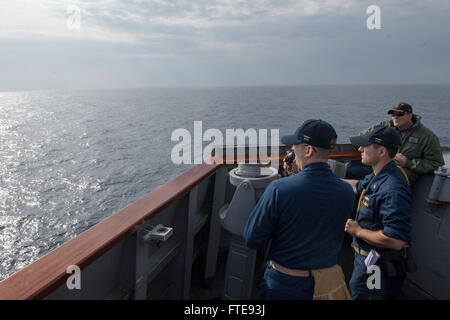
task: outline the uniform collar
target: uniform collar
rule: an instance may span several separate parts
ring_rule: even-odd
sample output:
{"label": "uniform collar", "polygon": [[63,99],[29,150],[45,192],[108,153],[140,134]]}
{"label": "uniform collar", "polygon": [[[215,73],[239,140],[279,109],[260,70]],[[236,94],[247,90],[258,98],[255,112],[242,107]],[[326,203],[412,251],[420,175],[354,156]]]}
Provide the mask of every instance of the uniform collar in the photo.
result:
{"label": "uniform collar", "polygon": [[313,170],[330,168],[328,164],[329,163],[321,162],[314,162],[309,164],[304,167],[303,167],[302,171],[307,170]]}
{"label": "uniform collar", "polygon": [[392,161],[385,165],[381,171],[374,177],[370,180],[369,184],[372,191],[376,191],[382,182],[386,180],[388,177],[390,172],[396,168],[397,167],[394,161],[392,159]]}
{"label": "uniform collar", "polygon": [[395,160],[391,160],[390,162],[386,164],[383,168],[377,175],[377,176],[384,175],[397,167],[394,161]]}
{"label": "uniform collar", "polygon": [[416,128],[420,126],[421,122],[421,116],[414,114],[413,115],[413,124],[410,128],[410,129],[412,128]]}
{"label": "uniform collar", "polygon": [[371,177],[367,182],[366,187],[365,185],[366,190],[369,186],[372,191],[373,192],[377,191],[380,185],[388,178],[390,170],[391,171],[397,167],[393,159],[392,161],[385,165],[381,170],[375,177],[373,173],[370,173]]}

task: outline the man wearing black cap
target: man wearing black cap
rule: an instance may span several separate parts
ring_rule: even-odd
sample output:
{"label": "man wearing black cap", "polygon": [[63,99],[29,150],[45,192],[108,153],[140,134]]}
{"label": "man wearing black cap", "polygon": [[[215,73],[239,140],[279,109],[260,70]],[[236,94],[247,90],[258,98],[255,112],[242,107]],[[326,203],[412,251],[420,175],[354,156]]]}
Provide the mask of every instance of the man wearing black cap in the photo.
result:
{"label": "man wearing black cap", "polygon": [[[353,299],[395,299],[400,292],[405,275],[405,259],[409,253],[408,246],[410,241],[411,223],[411,191],[405,174],[396,164],[394,160],[398,148],[401,142],[400,134],[394,128],[385,126],[376,126],[373,130],[363,135],[349,138],[352,144],[360,148],[362,163],[371,167],[373,172],[360,181],[354,180],[349,181],[359,198],[355,220],[349,219],[345,226],[345,231],[354,237],[352,245],[355,252],[353,273],[349,284]],[[371,275],[367,270],[373,264],[379,267],[379,286],[370,287],[368,280]],[[381,255],[377,262],[369,263],[372,257],[376,257]]]}
{"label": "man wearing black cap", "polygon": [[[291,144],[300,173],[271,182],[258,202],[250,216],[244,231],[244,240],[248,247],[254,249],[262,249],[272,240],[269,255],[269,260],[265,269],[261,291],[261,299],[305,299],[320,298],[332,296],[337,299],[350,298],[342,271],[337,264],[338,255],[343,241],[345,223],[354,207],[354,195],[350,185],[339,179],[331,170],[327,162],[337,137],[336,132],[330,124],[321,120],[307,120],[291,136],[283,136],[281,140],[286,146]],[[320,281],[324,277],[329,281]]]}
{"label": "man wearing black cap", "polygon": [[[393,118],[389,121],[384,121],[378,124],[379,125],[394,127],[400,132],[402,143],[394,159],[397,165],[401,166],[405,171],[411,184],[416,181],[419,176],[424,174],[431,173],[439,167],[445,165],[440,145],[439,140],[435,134],[421,123],[421,117],[413,113],[412,106],[404,102],[400,102],[387,112]],[[360,167],[349,168],[347,178],[359,179],[365,176],[370,170],[365,170]],[[363,134],[373,130],[375,126],[373,126],[360,134]]]}

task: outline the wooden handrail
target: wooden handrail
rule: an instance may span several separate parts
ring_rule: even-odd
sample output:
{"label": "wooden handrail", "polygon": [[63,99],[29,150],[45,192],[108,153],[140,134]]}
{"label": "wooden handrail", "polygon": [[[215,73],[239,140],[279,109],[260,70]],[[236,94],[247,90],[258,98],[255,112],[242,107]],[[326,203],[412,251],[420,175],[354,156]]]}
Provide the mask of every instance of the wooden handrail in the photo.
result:
{"label": "wooden handrail", "polygon": [[70,275],[65,272],[70,265],[77,265],[82,269],[88,265],[133,232],[156,214],[180,198],[196,185],[216,171],[222,165],[215,165],[199,164],[190,169],[128,206],[102,221],[56,249],[0,282],[0,300],[41,299],[63,284]]}
{"label": "wooden handrail", "polygon": [[360,159],[361,157],[361,153],[358,151],[343,151],[339,152],[336,152],[331,154],[330,158],[336,160],[345,160]]}
{"label": "wooden handrail", "polygon": [[[236,165],[240,161],[248,162],[250,160],[250,156],[246,155],[242,157],[235,155],[233,158],[229,157],[211,157],[211,163],[216,163],[228,165]],[[336,160],[345,160],[360,159],[362,154],[358,151],[338,151],[340,152],[335,152],[331,154],[330,158]],[[286,155],[280,153],[279,155],[269,156],[259,156],[259,155],[255,157],[258,162],[262,162],[266,161],[277,160],[281,163]]]}

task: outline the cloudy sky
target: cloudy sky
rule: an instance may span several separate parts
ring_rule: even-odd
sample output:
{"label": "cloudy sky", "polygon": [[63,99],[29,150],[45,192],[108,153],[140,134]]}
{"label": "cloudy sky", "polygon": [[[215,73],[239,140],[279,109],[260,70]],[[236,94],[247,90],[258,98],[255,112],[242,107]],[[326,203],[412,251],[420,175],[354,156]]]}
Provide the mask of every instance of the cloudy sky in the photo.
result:
{"label": "cloudy sky", "polygon": [[[66,1],[46,0],[0,0],[0,90],[128,88],[140,87],[273,85],[344,84],[450,84],[450,0],[316,0],[133,0],[70,0]],[[370,5],[377,5],[380,9],[381,29],[370,30],[366,24],[372,15],[365,12]]]}

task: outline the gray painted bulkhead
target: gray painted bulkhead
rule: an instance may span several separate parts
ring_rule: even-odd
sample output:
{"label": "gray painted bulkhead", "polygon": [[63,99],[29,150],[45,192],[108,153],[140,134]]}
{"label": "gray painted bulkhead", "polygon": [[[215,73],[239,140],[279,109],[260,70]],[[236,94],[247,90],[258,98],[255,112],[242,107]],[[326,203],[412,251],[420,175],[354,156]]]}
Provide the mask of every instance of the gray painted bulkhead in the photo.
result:
{"label": "gray painted bulkhead", "polygon": [[[192,263],[201,251],[206,251],[208,229],[213,203],[215,177],[218,171],[201,182],[180,199],[174,202],[127,237],[81,271],[81,289],[68,290],[66,282],[45,298],[47,299],[189,299],[190,285],[190,278]],[[173,234],[167,241],[159,243],[155,242],[145,243],[142,239],[147,230],[159,224],[173,228]]]}
{"label": "gray painted bulkhead", "polygon": [[[429,174],[420,178],[413,186],[412,191],[413,201],[412,224],[412,240],[411,247],[417,266],[417,272],[408,274],[408,279],[433,298],[446,300],[450,299],[450,202],[433,203],[426,200],[428,196],[435,175]],[[450,178],[447,177],[445,182],[450,188]]]}

